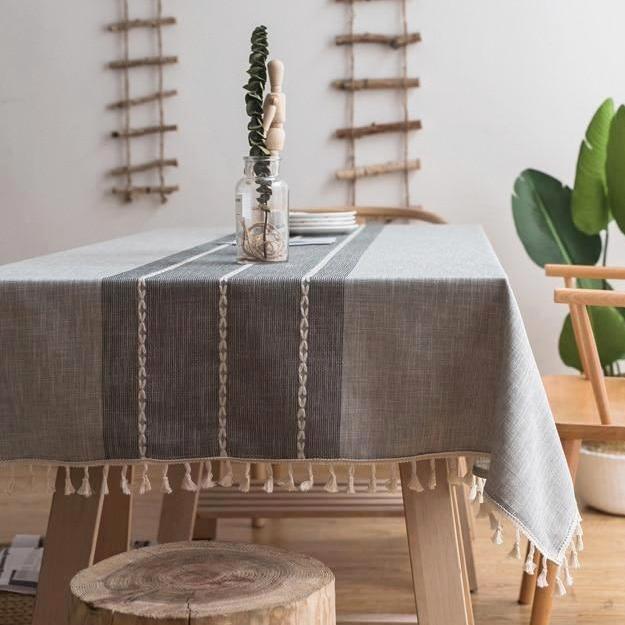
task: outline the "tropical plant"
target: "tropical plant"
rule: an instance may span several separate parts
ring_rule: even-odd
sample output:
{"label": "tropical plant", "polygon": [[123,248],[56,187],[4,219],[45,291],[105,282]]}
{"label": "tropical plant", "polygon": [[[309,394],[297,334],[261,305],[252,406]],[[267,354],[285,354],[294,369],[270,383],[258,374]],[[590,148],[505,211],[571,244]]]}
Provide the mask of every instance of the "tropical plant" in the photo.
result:
{"label": "tropical plant", "polygon": [[[251,52],[249,58],[248,81],[244,87],[246,93],[245,98],[246,112],[250,119],[247,127],[248,131],[249,154],[253,157],[266,157],[270,155],[263,130],[263,100],[267,77],[268,40],[266,27],[262,25],[254,29],[251,36]],[[257,178],[261,179],[257,188],[257,200],[259,209],[264,212],[264,238],[266,243],[268,214],[270,210],[268,203],[272,194],[270,182],[264,180],[271,173],[268,163],[262,160],[254,163],[254,172]],[[265,247],[265,257],[267,252]]]}
{"label": "tropical plant", "polygon": [[[605,265],[608,251],[608,227],[613,217],[621,231],[625,233],[625,106],[621,106],[615,114],[613,100],[607,99],[599,108],[591,120],[580,146],[573,190],[547,174],[532,169],[524,170],[515,182],[512,200],[512,211],[517,232],[530,258],[541,267],[548,263],[593,265],[600,261]],[[591,307],[589,311],[602,365],[608,374],[619,372],[618,362],[625,357],[625,309]],[[569,315],[566,317],[559,339],[559,352],[564,364],[582,370]],[[611,285],[606,281],[578,279],[579,288],[612,289]]]}

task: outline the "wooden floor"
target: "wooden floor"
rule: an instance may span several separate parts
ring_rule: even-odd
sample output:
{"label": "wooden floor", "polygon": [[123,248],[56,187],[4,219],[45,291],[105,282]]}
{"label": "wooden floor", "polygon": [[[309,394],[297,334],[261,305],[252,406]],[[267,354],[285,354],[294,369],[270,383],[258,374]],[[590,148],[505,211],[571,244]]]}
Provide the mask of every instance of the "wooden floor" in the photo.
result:
{"label": "wooden floor", "polygon": [[[407,546],[402,519],[319,520],[318,519],[268,521],[264,529],[253,531],[245,520],[225,521],[221,523],[220,538],[229,540],[253,541],[278,545],[318,557],[334,570],[337,580],[337,609],[343,612],[410,613],[413,609]],[[552,625],[625,625],[625,518],[612,517],[589,511],[584,511],[585,549],[582,555],[582,569],[576,572],[576,584],[568,596],[556,599]],[[478,520],[476,550],[480,589],[473,597],[477,625],[526,624],[529,618],[529,609],[515,604],[521,568],[518,562],[506,559],[511,531],[507,532],[505,547],[497,547],[490,542],[487,520]],[[8,542],[15,533],[44,533],[50,498],[44,494],[0,495],[0,542]],[[154,540],[161,495],[153,492],[137,498],[134,528],[134,537]]]}

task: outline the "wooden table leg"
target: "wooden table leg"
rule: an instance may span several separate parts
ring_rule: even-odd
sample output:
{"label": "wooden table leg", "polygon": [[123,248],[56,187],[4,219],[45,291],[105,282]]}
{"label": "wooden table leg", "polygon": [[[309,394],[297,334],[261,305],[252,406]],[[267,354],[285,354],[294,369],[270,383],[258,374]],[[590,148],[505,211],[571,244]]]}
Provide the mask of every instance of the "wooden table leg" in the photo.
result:
{"label": "wooden table leg", "polygon": [[[44,545],[44,553],[39,580],[33,619],[33,625],[67,625],[67,619],[69,582],[78,571],[92,564],[96,558],[116,554],[126,549],[128,540],[131,501],[127,495],[124,500],[114,495],[115,487],[111,481],[110,495],[104,496],[101,492],[102,468],[90,468],[90,481],[94,494],[88,498],[76,494],[68,496],[64,495],[65,470],[62,466],[57,472],[55,488]],[[71,469],[70,475],[75,488],[79,487],[84,474],[82,469]],[[109,471],[109,480],[116,475],[119,470],[111,467]],[[100,542],[98,536],[101,525],[105,529]]]}
{"label": "wooden table leg", "polygon": [[[410,463],[401,463],[400,467],[406,524],[418,621],[420,625],[473,625],[473,615],[469,595],[468,581],[464,575],[461,554],[462,540],[457,530],[457,524],[454,514],[454,493],[447,481],[447,469],[445,460],[436,460],[436,467],[438,488],[418,493],[407,488],[411,475]],[[421,481],[428,482],[424,474]]]}
{"label": "wooden table leg", "polygon": [[468,500],[465,486],[454,486],[457,505],[458,521],[458,530],[462,537],[464,559],[466,567],[469,586],[471,592],[477,592],[478,588],[477,575],[473,550],[472,521],[473,519]]}
{"label": "wooden table leg", "polygon": [[[183,464],[171,464],[168,470],[168,476],[174,492],[163,496],[159,526],[156,540],[161,543],[192,540],[193,536],[199,495],[199,488],[194,492],[182,490],[180,486],[186,471]],[[194,482],[198,485],[201,477],[202,463],[191,463],[191,475]]]}

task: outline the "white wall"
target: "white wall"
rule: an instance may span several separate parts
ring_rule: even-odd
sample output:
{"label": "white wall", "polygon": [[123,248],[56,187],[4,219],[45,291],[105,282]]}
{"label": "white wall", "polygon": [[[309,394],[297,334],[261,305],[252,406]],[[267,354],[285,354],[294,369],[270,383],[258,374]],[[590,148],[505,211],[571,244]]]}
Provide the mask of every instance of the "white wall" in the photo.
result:
{"label": "white wall", "polygon": [[[232,191],[246,146],[242,93],[250,30],[260,22],[269,26],[271,51],[287,65],[288,118],[284,173],[291,186],[294,205],[331,205],[345,201],[345,187],[333,180],[333,171],[344,164],[344,145],[330,136],[345,120],[344,96],[329,89],[329,81],[345,74],[345,52],[332,45],[332,37],[344,29],[345,8],[332,0],[164,0],[166,10],[178,16],[179,26],[166,30],[165,51],[178,54],[182,63],[167,70],[166,83],[181,93],[167,104],[167,118],[178,123],[181,131],[168,138],[168,153],[180,159],[181,168],[169,175],[183,189],[165,206],[147,200],[124,206],[110,196],[106,170],[121,163],[118,148],[106,134],[119,123],[115,114],[105,109],[106,103],[119,97],[119,78],[104,65],[119,54],[119,40],[102,27],[120,16],[117,0],[46,2],[39,0],[1,0],[0,55],[0,263],[154,227],[184,224],[229,224],[232,220]],[[550,284],[528,260],[514,232],[509,201],[513,180],[522,169],[531,165],[571,182],[579,142],[591,113],[606,95],[625,102],[623,23],[625,6],[622,0],[506,0],[410,0],[411,24],[422,32],[424,43],[410,49],[411,73],[421,76],[423,88],[411,97],[411,109],[423,120],[424,130],[412,141],[413,154],[422,158],[423,170],[412,178],[413,200],[455,222],[482,222],[516,290],[538,362],[546,372],[560,368],[555,346],[563,311],[551,304]],[[397,4],[391,1],[358,5],[357,30],[394,32],[398,25]],[[390,95],[368,94],[358,98],[357,122],[394,120],[401,111]],[[399,66],[397,54],[359,50],[358,76],[395,75]],[[362,182],[359,202],[400,202],[399,178]],[[390,138],[371,138],[360,143],[362,162],[391,160],[400,154]],[[624,238],[615,232],[611,259],[625,258]],[[149,6],[149,0],[131,0],[130,5],[137,16]],[[144,40],[133,49],[136,55],[151,51]],[[138,81],[149,75],[137,70]],[[151,85],[137,83],[140,92]]]}

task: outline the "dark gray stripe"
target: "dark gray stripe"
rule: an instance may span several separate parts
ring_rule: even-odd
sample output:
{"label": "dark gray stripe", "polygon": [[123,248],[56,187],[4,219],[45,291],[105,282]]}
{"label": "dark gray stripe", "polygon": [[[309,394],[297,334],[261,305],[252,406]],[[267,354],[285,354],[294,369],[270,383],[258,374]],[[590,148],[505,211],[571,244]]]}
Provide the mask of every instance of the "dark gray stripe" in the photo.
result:
{"label": "dark gray stripe", "polygon": [[232,278],[229,288],[228,328],[229,366],[228,401],[228,455],[243,457],[296,458],[298,364],[301,279],[346,238],[342,235],[333,246],[290,247],[289,262],[273,265],[260,264]]}
{"label": "dark gray stripe", "polygon": [[343,343],[344,301],[344,280],[369,246],[382,230],[383,225],[375,224],[369,226],[349,244],[332,258],[326,266],[311,278],[309,296],[309,340],[307,402],[306,456],[312,458],[338,458],[340,454],[340,433]]}
{"label": "dark gray stripe", "polygon": [[[143,276],[194,256],[232,239],[230,235],[177,253],[122,273],[105,278],[102,283],[102,391],[103,433],[106,458],[138,458],[137,405],[138,382],[137,376],[137,281]],[[148,336],[153,337],[159,330],[151,326],[159,320],[148,314]],[[149,400],[148,403],[148,457],[152,452],[150,445],[156,438],[150,436]],[[147,289],[148,306],[152,305],[151,289]]]}

